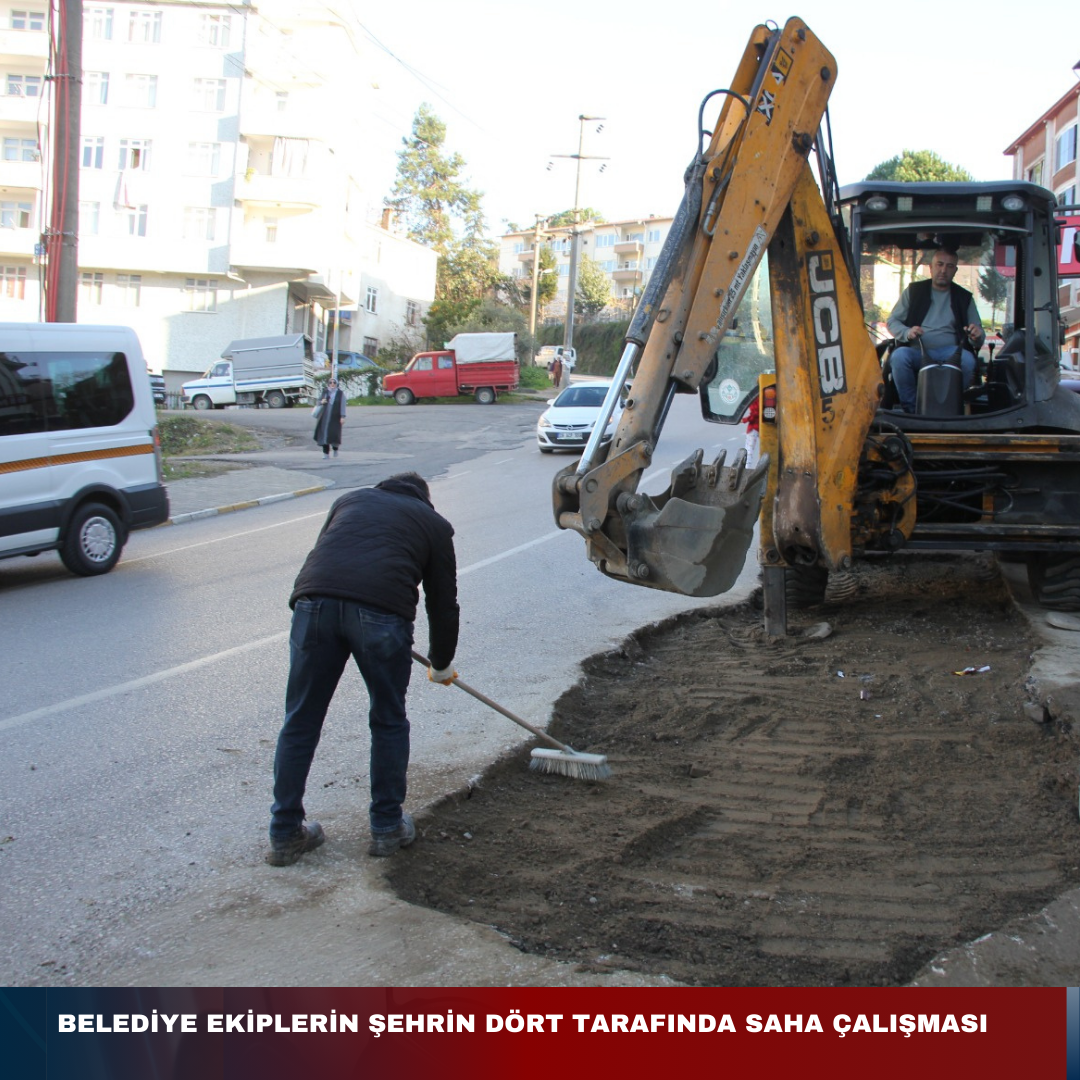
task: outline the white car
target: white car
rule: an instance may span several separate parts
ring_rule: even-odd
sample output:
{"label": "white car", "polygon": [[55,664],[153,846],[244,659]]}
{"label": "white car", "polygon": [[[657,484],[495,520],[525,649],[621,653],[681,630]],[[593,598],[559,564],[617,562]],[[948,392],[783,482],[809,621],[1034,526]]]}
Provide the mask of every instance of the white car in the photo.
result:
{"label": "white car", "polygon": [[[541,416],[537,426],[537,440],[540,453],[550,453],[557,449],[583,450],[596,422],[611,381],[596,380],[576,382],[564,389]],[[609,442],[623,410],[624,392],[617,403],[602,439],[602,444]]]}

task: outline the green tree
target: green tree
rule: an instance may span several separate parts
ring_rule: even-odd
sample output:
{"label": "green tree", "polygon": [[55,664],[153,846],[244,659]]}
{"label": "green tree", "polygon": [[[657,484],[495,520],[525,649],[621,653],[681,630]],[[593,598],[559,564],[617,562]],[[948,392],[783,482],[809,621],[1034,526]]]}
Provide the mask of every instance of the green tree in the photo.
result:
{"label": "green tree", "polygon": [[443,344],[452,336],[451,327],[467,321],[475,310],[482,304],[479,296],[460,301],[437,299],[430,305],[428,312],[423,321],[427,332],[427,343],[430,348],[442,348]]}
{"label": "green tree", "polygon": [[964,169],[945,161],[934,152],[929,150],[914,151],[904,150],[901,154],[877,165],[867,176],[866,180],[896,181],[903,182],[934,181],[970,181],[974,178]]}
{"label": "green tree", "polygon": [[478,302],[458,321],[447,324],[445,342],[458,333],[495,332],[514,332],[517,336],[517,350],[519,359],[528,355],[532,345],[526,317],[524,313],[490,298]]}
{"label": "green tree", "polygon": [[979,279],[978,288],[980,294],[985,301],[991,305],[993,322],[997,323],[998,319],[997,314],[998,308],[1005,304],[1007,297],[1007,279],[994,267],[992,254],[988,253]]}
{"label": "green tree", "polygon": [[[574,211],[572,207],[547,218],[547,227],[556,227],[573,225],[575,222]],[[599,223],[603,223],[607,220],[600,212],[590,207],[578,209],[578,222],[592,221]]]}
{"label": "green tree", "polygon": [[461,176],[466,163],[459,153],[448,153],[445,148],[446,126],[425,103],[420,106],[413,120],[411,134],[402,140],[403,148],[398,154],[397,176],[388,205],[395,210],[409,237],[438,253],[436,296],[457,303],[470,298],[479,298],[498,276],[496,245],[484,238],[485,224],[481,203],[482,193],[470,188]]}
{"label": "green tree", "polygon": [[[542,315],[543,308],[554,299],[558,291],[557,259],[550,246],[544,245],[539,248],[538,261],[537,307],[538,318]],[[528,277],[522,281],[521,293],[524,307],[531,307],[532,285],[532,270],[531,265],[528,269]]]}
{"label": "green tree", "polygon": [[611,302],[611,283],[607,275],[597,262],[588,256],[582,256],[578,268],[575,302],[575,312],[580,314],[587,320],[594,317]]}

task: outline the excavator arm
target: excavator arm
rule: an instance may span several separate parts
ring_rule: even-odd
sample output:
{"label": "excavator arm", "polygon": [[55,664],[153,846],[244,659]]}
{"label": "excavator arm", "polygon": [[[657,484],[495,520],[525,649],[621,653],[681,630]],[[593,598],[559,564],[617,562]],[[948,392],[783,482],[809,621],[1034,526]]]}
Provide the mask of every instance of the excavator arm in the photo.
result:
{"label": "excavator arm", "polygon": [[[880,369],[863,325],[862,313],[835,230],[807,163],[836,74],[834,58],[800,20],[791,18],[781,31],[760,25],[751,36],[708,144],[688,169],[685,195],[659,261],[634,317],[608,399],[580,462],[555,476],[553,495],[556,522],[584,536],[589,557],[607,575],[637,584],[701,597],[729,590],[742,569],[767,485],[776,496],[766,513],[775,542],[762,544],[772,563],[842,565],[851,552],[851,524],[860,455],[880,395]],[[694,392],[715,373],[719,345],[766,250],[768,254],[777,354],[777,390],[789,411],[775,452],[749,471],[743,451],[727,466],[723,454],[707,465],[700,449],[673,471],[669,491],[656,498],[636,491],[648,467],[674,394]],[[624,411],[605,455],[599,442],[620,390],[633,369],[634,378]]]}

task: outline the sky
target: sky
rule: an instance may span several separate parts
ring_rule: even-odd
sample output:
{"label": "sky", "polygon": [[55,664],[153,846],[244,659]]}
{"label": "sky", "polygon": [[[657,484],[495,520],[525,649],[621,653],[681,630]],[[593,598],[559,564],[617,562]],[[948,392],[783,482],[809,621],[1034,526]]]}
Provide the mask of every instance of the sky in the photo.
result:
{"label": "sky", "polygon": [[[1075,0],[1031,0],[1023,5],[995,0],[963,5],[953,0],[917,0],[868,6],[834,0],[803,0],[796,12],[759,9],[725,0],[607,0],[542,0],[528,5],[509,0],[400,0],[396,3],[351,2],[364,28],[365,76],[361,90],[371,102],[364,158],[369,204],[377,208],[393,186],[399,151],[419,104],[427,102],[447,126],[446,151],[462,154],[468,184],[482,193],[489,235],[503,233],[509,221],[523,227],[574,205],[578,163],[566,155],[585,154],[580,164],[580,205],[593,207],[610,220],[673,215],[682,196],[682,176],[696,150],[697,108],[707,93],[728,86],[755,24],[799,16],[836,58],[838,75],[829,105],[835,158],[840,185],[859,181],[877,164],[906,150],[930,149],[984,181],[1011,177],[1011,162],[1003,151],[1076,82],[1080,49]],[[579,122],[580,114],[604,119]]]}

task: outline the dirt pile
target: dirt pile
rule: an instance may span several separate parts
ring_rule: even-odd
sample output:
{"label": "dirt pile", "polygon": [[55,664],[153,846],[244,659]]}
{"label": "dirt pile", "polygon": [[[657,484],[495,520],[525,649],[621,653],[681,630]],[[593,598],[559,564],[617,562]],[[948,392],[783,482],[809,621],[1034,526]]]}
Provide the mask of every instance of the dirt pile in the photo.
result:
{"label": "dirt pile", "polygon": [[402,898],[494,926],[524,951],[577,961],[587,970],[629,969],[707,985],[903,985],[936,952],[986,933],[1080,883],[1075,744],[1069,732],[1025,716],[1025,688],[1033,642],[999,581],[987,582],[975,561],[919,558],[861,569],[853,598],[791,617],[792,630],[828,620],[833,634],[768,640],[754,605],[698,612],[637,633],[619,651],[586,660],[583,679],[556,704],[552,732],[582,750],[609,754],[615,777],[593,784],[529,772],[526,752],[493,766],[475,788],[445,800],[421,821],[421,842],[392,861],[389,877]]}

